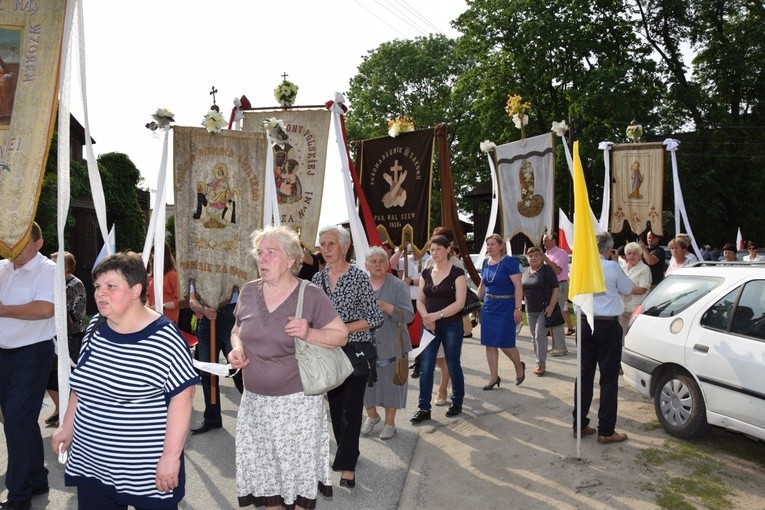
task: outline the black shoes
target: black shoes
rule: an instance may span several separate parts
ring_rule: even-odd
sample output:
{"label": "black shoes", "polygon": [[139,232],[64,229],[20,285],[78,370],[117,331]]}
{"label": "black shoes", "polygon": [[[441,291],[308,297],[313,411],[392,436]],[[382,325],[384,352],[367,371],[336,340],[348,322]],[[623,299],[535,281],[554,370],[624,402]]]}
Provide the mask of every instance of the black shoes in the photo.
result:
{"label": "black shoes", "polygon": [[520,385],[524,382],[526,373],[526,366],[524,362],[520,362],[523,368],[523,375],[519,377],[516,378],[516,386]]}
{"label": "black shoes", "polygon": [[27,510],[31,508],[31,499],[22,501],[18,500],[5,500],[0,503],[0,510]]}
{"label": "black shoes", "polygon": [[425,421],[427,421],[431,419],[431,412],[429,411],[422,410],[418,410],[410,420],[413,423],[419,423]]}
{"label": "black shoes", "polygon": [[36,496],[48,493],[49,491],[49,486],[47,485],[44,485],[40,486],[31,488],[31,492],[32,496]]}
{"label": "black shoes", "polygon": [[451,417],[459,415],[462,411],[462,405],[460,404],[452,404],[447,411],[446,414],[447,417]]}
{"label": "black shoes", "polygon": [[200,427],[191,429],[191,432],[193,435],[205,433],[209,431],[214,429],[218,429],[222,427],[222,423],[212,423],[204,420]]}
{"label": "black shoes", "polygon": [[420,367],[419,363],[416,363],[414,367],[413,371],[411,375],[412,378],[416,379],[420,377]]}
{"label": "black shoes", "polygon": [[355,476],[353,479],[341,478],[340,479],[340,483],[339,481],[340,486],[345,487],[350,489],[355,487]]}
{"label": "black shoes", "polygon": [[481,388],[485,391],[492,390],[494,386],[500,387],[501,380],[502,379],[498,376],[496,380],[492,383],[484,386]]}

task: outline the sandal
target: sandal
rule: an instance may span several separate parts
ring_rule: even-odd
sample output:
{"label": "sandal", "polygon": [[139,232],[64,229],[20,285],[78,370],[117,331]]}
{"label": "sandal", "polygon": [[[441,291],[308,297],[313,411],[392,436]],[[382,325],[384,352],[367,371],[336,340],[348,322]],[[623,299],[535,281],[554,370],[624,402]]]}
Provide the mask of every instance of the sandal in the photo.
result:
{"label": "sandal", "polygon": [[565,331],[565,335],[570,336],[575,334],[576,332],[575,328],[568,328],[566,332]]}
{"label": "sandal", "polygon": [[43,422],[47,425],[58,424],[59,418],[59,413],[54,413]]}
{"label": "sandal", "polygon": [[545,372],[545,367],[543,366],[537,366],[532,372],[538,376],[543,376]]}

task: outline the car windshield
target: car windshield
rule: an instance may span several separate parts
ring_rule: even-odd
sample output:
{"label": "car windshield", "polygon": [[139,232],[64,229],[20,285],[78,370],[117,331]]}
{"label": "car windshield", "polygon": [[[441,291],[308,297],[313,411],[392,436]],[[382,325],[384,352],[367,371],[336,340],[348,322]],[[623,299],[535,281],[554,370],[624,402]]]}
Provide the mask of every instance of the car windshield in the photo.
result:
{"label": "car windshield", "polygon": [[724,279],[720,277],[714,277],[691,275],[676,275],[669,275],[657,288],[650,292],[642,304],[643,314],[659,317],[672,317],[689,306],[718,286],[723,283]]}

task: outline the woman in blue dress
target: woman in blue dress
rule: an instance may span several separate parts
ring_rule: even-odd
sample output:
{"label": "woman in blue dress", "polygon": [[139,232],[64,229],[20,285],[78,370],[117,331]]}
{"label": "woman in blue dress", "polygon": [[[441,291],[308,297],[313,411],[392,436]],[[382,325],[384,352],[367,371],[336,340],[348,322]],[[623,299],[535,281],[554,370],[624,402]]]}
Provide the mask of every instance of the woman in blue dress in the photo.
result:
{"label": "woman in blue dress", "polygon": [[498,371],[499,349],[514,363],[516,375],[516,385],[520,385],[525,380],[525,365],[520,359],[520,354],[516,346],[516,325],[521,323],[522,319],[521,305],[523,292],[519,267],[517,262],[514,258],[506,256],[504,252],[504,239],[498,234],[493,234],[486,238],[488,259],[482,268],[482,278],[477,292],[478,298],[485,300],[481,313],[481,344],[486,347],[486,354],[490,372],[490,381],[482,390],[492,390],[495,385],[499,388],[501,381]]}

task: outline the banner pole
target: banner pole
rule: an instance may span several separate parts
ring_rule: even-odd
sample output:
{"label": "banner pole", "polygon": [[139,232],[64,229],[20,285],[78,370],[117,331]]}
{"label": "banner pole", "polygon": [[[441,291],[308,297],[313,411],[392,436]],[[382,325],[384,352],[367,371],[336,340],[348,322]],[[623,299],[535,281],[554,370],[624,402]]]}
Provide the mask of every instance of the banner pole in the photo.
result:
{"label": "banner pole", "polygon": [[[217,363],[216,329],[216,319],[212,319],[210,322],[210,344],[209,361],[212,363]],[[210,379],[210,387],[211,391],[210,396],[210,403],[214,405],[217,404],[216,392],[218,381],[218,376],[211,374]]]}

